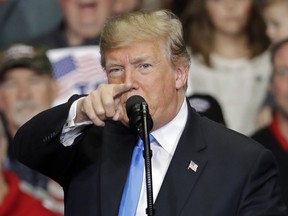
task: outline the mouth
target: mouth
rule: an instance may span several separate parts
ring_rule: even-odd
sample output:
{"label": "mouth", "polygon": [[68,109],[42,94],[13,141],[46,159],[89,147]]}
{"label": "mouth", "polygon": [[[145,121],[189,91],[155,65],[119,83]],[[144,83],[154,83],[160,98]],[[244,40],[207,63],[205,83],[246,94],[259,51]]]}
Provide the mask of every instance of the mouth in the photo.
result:
{"label": "mouth", "polygon": [[89,0],[91,1],[83,1],[78,3],[79,8],[82,9],[93,9],[97,7],[98,6],[98,2],[97,1],[93,1]]}

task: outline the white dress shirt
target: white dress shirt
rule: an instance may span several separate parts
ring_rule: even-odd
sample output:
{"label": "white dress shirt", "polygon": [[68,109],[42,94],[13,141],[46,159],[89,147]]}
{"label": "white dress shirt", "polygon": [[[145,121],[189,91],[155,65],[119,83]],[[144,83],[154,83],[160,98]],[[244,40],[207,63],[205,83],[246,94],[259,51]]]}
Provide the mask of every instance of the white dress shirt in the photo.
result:
{"label": "white dress shirt", "polygon": [[[153,201],[155,202],[164,178],[174,153],[177,146],[179,140],[183,131],[187,120],[188,112],[186,100],[184,100],[180,110],[173,120],[168,123],[162,127],[151,133],[154,137],[155,141],[151,143],[151,149],[153,153],[151,165],[152,165],[152,171],[153,193]],[[72,105],[68,116],[67,121],[62,131],[61,141],[64,146],[71,146],[75,138],[81,134],[81,130],[87,125],[92,123],[91,121],[87,121],[80,124],[75,124],[74,119],[76,115],[77,100]],[[136,214],[138,216],[146,216],[147,200],[146,187],[146,183],[145,170],[144,170],[142,187],[137,209]]]}

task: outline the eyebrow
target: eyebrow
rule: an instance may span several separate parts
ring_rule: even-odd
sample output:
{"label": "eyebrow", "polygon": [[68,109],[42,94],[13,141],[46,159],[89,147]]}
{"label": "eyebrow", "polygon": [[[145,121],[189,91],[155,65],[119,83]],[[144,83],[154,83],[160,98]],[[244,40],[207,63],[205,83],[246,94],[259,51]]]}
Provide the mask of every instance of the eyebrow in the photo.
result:
{"label": "eyebrow", "polygon": [[[140,63],[144,62],[148,60],[150,60],[154,62],[155,62],[151,56],[145,55],[146,56],[134,57],[128,62],[134,65],[136,65]],[[114,62],[114,60],[111,61],[113,62],[107,63],[106,68],[113,67],[123,66],[122,65],[122,64]]]}
{"label": "eyebrow", "polygon": [[138,64],[143,62],[147,60],[151,60],[149,59],[154,60],[150,57],[152,56],[142,56],[140,57],[136,57],[131,59],[130,63],[133,64]]}

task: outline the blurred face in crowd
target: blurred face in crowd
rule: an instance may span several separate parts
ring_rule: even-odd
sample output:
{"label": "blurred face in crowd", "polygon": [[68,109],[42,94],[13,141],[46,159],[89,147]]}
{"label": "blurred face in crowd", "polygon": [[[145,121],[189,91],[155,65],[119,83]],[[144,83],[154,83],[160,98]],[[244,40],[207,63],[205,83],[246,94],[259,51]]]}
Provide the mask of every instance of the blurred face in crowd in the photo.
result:
{"label": "blurred face in crowd", "polygon": [[[125,110],[125,103],[127,99],[133,95],[140,95],[145,99],[149,107],[149,111],[154,122],[154,130],[162,126],[174,118],[177,112],[180,108],[184,99],[185,92],[184,88],[188,74],[188,68],[180,65],[173,67],[163,41],[159,40],[150,41],[135,42],[128,46],[109,49],[105,52],[105,67],[108,77],[109,83],[114,83],[118,84],[125,83],[131,83],[134,87],[128,92],[123,94],[121,98],[122,109]],[[124,120],[124,123],[128,123],[127,115]]]}
{"label": "blurred face in crowd", "polygon": [[252,5],[251,0],[206,0],[206,8],[211,20],[212,25],[213,25],[215,30],[222,33],[230,35],[236,35],[243,32],[246,26],[249,19],[250,10]]}
{"label": "blurred face in crowd", "polygon": [[7,120],[9,131],[14,135],[18,128],[37,113],[51,107],[53,101],[57,95],[57,89],[56,82],[51,78],[47,75],[39,75],[31,69],[25,68],[13,68],[5,73],[4,81],[0,84],[0,88],[1,110],[4,114]]}
{"label": "blurred face in crowd", "polygon": [[266,7],[263,11],[263,15],[267,28],[266,32],[272,43],[275,43],[286,38],[288,38],[288,0],[286,1],[282,1],[274,0],[276,1],[272,3]]}
{"label": "blurred face in crowd", "polygon": [[112,0],[59,0],[68,26],[68,31],[72,31],[81,37],[88,38],[92,38],[98,36],[101,30],[106,19],[109,17],[112,10]]}
{"label": "blurred face in crowd", "polygon": [[132,11],[139,9],[140,9],[142,2],[142,0],[114,0],[113,7],[113,13],[115,14],[119,14]]}
{"label": "blurred face in crowd", "polygon": [[286,44],[280,48],[275,55],[273,63],[274,69],[274,71],[272,79],[272,91],[275,101],[277,107],[280,113],[288,119],[288,44]]}

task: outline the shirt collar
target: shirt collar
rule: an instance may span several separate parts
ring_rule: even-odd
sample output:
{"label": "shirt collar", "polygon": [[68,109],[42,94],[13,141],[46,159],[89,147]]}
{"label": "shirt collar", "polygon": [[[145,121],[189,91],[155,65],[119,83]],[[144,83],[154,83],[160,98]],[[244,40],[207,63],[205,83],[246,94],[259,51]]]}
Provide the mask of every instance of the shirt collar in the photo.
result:
{"label": "shirt collar", "polygon": [[164,149],[171,155],[173,155],[176,148],[179,140],[184,129],[186,124],[188,113],[188,109],[186,100],[184,99],[183,103],[178,113],[172,120],[162,127],[156,130],[151,133],[162,147]]}

